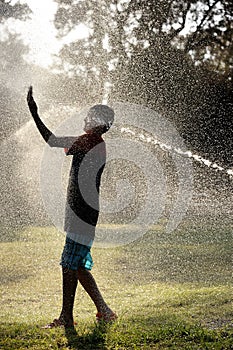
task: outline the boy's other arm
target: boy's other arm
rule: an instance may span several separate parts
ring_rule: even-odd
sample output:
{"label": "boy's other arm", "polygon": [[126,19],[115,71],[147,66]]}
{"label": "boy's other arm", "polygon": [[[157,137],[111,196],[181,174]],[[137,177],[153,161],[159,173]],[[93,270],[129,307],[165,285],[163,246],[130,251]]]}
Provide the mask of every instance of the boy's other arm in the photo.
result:
{"label": "boy's other arm", "polygon": [[38,114],[38,110],[35,100],[34,102],[32,86],[30,86],[27,96],[27,101],[30,112],[32,116],[39,131],[43,138],[50,147],[70,147],[74,143],[77,138],[75,137],[56,137],[45,125],[40,118]]}

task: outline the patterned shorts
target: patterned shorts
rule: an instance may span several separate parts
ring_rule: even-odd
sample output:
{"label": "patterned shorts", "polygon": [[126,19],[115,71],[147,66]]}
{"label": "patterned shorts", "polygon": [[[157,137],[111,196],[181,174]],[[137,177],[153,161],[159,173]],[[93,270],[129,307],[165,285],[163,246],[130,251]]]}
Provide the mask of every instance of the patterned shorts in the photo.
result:
{"label": "patterned shorts", "polygon": [[64,268],[68,268],[72,270],[78,270],[79,267],[82,267],[88,270],[91,270],[94,264],[93,263],[92,257],[90,251],[90,247],[86,246],[74,241],[68,237],[66,237],[66,241],[61,258],[60,266],[61,264]]}

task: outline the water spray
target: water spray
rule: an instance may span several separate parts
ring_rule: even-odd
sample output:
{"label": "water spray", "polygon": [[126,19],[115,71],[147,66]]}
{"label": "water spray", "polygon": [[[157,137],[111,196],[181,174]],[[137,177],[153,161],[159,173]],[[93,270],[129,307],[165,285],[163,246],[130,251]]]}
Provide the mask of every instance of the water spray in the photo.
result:
{"label": "water spray", "polygon": [[123,127],[119,130],[123,135],[124,133],[130,135],[139,140],[145,143],[156,145],[161,149],[165,151],[172,152],[177,154],[194,160],[210,168],[223,172],[228,175],[232,180],[233,176],[233,169],[227,169],[224,167],[220,166],[216,163],[204,158],[197,154],[193,154],[190,150],[184,151],[179,148],[176,148],[159,141],[159,140],[152,137],[144,131],[144,133],[137,133],[128,127]]}

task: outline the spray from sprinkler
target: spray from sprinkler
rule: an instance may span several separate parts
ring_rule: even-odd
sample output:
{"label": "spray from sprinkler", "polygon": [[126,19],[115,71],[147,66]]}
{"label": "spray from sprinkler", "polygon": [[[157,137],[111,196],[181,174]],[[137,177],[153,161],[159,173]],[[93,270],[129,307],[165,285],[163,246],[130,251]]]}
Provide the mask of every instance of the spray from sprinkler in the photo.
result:
{"label": "spray from sprinkler", "polygon": [[152,137],[144,131],[144,133],[138,133],[134,131],[128,127],[123,127],[119,130],[123,135],[124,133],[130,135],[135,138],[142,142],[154,145],[156,145],[161,148],[160,149],[174,153],[180,155],[184,157],[190,158],[210,168],[223,172],[228,175],[232,180],[233,176],[233,169],[225,169],[227,168],[221,166],[216,163],[204,158],[197,154],[193,154],[190,150],[186,151],[181,150],[180,148],[176,148],[159,141],[159,140]]}

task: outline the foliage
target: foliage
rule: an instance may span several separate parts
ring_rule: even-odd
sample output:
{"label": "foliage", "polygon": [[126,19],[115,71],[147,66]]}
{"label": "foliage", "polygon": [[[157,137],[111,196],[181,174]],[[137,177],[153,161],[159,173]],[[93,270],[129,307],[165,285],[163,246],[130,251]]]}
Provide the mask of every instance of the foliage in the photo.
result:
{"label": "foliage", "polygon": [[9,1],[5,0],[0,0],[0,23],[5,20],[9,18],[13,17],[17,19],[26,19],[27,16],[30,12],[29,8],[27,4],[22,4],[18,1],[17,1],[13,4],[12,5],[12,0]]}
{"label": "foliage", "polygon": [[[27,4],[22,4],[17,0],[13,5],[11,1],[0,0],[0,21],[2,32],[2,36],[0,39],[0,65],[1,69],[0,76],[0,89],[1,93],[0,110],[1,123],[0,128],[0,138],[3,139],[9,135],[9,132],[16,131],[23,121],[23,116],[21,115],[22,109],[20,108],[21,104],[19,103],[20,97],[17,90],[15,92],[15,84],[17,86],[16,80],[18,79],[19,71],[22,71],[25,67],[25,63],[22,56],[29,51],[20,39],[18,35],[8,33],[6,29],[4,32],[4,23],[11,18],[23,20],[26,20],[30,12],[30,10]],[[12,85],[12,76],[14,80],[14,84]]]}
{"label": "foliage", "polygon": [[142,53],[146,47],[160,47],[164,49],[171,45],[181,49],[184,54],[190,54],[196,64],[210,64],[217,71],[230,76],[232,69],[232,20],[233,6],[231,1],[203,0],[199,1],[195,0],[184,1],[180,0],[167,1],[152,1],[146,2],[141,0],[133,1],[101,0],[97,2],[92,0],[78,2],[59,0],[55,23],[61,35],[66,35],[75,28],[78,24],[83,23],[89,28],[91,33],[87,39],[79,40],[67,45],[61,52],[64,61],[71,64],[70,69],[79,74],[87,74],[90,78],[94,75],[101,79],[106,79],[109,64],[121,66],[130,59],[131,54]]}
{"label": "foliage", "polygon": [[185,43],[185,52],[191,51],[196,62],[199,63],[209,64],[215,70],[223,74],[227,77],[232,79],[233,75],[233,58],[232,60],[233,47],[232,43],[233,37],[233,27],[232,23],[233,17],[233,4],[231,0],[221,1],[214,0],[212,1],[206,0],[208,1],[203,1],[203,12],[200,14],[198,5],[191,13],[191,16],[195,23],[196,29],[189,34]]}
{"label": "foliage", "polygon": [[199,1],[195,0],[185,1],[178,0],[168,1],[138,1],[100,0],[97,4],[94,0],[82,1],[68,1],[60,0],[55,20],[60,36],[65,36],[83,22],[89,30],[89,36],[81,40],[77,40],[66,45],[60,52],[60,70],[66,68],[73,80],[83,81],[88,102],[101,101],[105,93],[109,90],[109,99],[126,101],[146,105],[159,111],[174,123],[187,145],[197,152],[216,160],[226,163],[230,162],[229,156],[232,146],[232,106],[231,102],[233,65],[232,60],[232,1],[203,0]]}

